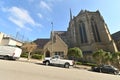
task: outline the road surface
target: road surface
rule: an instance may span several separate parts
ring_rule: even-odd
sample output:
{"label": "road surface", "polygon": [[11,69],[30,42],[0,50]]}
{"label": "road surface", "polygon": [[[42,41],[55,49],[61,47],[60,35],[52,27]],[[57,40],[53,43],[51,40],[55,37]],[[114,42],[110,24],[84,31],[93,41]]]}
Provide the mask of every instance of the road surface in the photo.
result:
{"label": "road surface", "polygon": [[57,67],[50,66],[46,66],[38,64],[28,62],[14,61],[4,60],[0,60],[0,80],[120,80],[120,76],[118,75],[106,74],[102,73],[98,73],[89,71],[82,69],[76,69],[72,68],[68,69]]}

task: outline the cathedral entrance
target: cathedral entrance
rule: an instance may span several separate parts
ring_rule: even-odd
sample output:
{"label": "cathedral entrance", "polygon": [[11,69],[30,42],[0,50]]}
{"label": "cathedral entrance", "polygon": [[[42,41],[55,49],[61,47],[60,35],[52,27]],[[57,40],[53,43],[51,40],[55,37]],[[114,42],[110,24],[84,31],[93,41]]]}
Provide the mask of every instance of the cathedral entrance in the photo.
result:
{"label": "cathedral entrance", "polygon": [[45,56],[46,57],[50,57],[50,51],[46,51]]}

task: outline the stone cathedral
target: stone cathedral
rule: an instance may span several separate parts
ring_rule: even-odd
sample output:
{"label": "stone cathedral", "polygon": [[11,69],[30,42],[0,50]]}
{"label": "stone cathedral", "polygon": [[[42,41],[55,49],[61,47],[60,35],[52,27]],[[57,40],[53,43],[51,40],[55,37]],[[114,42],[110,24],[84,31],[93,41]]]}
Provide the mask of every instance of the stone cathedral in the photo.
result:
{"label": "stone cathedral", "polygon": [[105,22],[99,11],[92,12],[85,10],[81,10],[79,14],[76,16],[72,16],[71,10],[70,13],[70,19],[69,26],[67,31],[60,34],[59,30],[58,33],[60,37],[61,35],[61,37],[66,44],[67,44],[69,48],[74,47],[78,47],[82,50],[84,54],[91,53],[100,49],[102,49],[106,51],[113,52],[117,52],[117,49],[115,44],[112,38],[106,23]]}
{"label": "stone cathedral", "polygon": [[[111,35],[107,26],[107,25],[104,20],[102,16],[99,11],[92,12],[90,11],[85,10],[81,10],[77,16],[72,16],[72,13],[70,9],[70,20],[69,25],[67,31],[53,31],[51,35],[51,38],[47,40],[45,39],[37,39],[35,42],[40,46],[42,46],[43,45],[43,49],[42,47],[45,56],[48,57],[52,56],[53,55],[57,55],[66,56],[67,54],[68,48],[78,47],[82,50],[84,57],[85,60],[90,58],[91,54],[100,49],[103,49],[104,51],[111,52],[116,52],[118,51],[113,39],[112,40]],[[53,42],[52,40],[53,38]],[[44,43],[44,45],[42,44]]]}

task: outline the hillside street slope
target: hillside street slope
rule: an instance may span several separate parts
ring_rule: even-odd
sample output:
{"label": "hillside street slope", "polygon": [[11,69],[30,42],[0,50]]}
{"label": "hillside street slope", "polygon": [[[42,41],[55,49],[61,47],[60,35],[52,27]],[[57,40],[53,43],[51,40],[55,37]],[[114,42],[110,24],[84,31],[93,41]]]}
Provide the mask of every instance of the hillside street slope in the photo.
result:
{"label": "hillside street slope", "polygon": [[120,80],[120,76],[118,75],[106,74],[102,73],[98,73],[89,71],[82,69],[75,69],[73,68],[67,69],[59,67],[47,66],[42,65],[33,63],[26,62],[20,61],[12,61],[4,60],[0,60],[0,79],[3,80]]}

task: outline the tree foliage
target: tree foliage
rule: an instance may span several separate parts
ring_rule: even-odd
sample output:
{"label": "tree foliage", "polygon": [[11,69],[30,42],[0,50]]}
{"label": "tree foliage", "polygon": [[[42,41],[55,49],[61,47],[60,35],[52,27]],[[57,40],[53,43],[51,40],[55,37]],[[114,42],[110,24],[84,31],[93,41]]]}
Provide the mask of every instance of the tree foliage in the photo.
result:
{"label": "tree foliage", "polygon": [[112,54],[112,61],[113,65],[114,65],[120,69],[120,52],[115,52],[117,53]]}
{"label": "tree foliage", "polygon": [[24,52],[28,52],[28,61],[30,59],[31,53],[32,52],[37,48],[37,45],[35,43],[31,42],[29,43],[24,43],[22,47],[22,50],[23,48]]}
{"label": "tree foliage", "polygon": [[104,59],[103,62],[104,60],[104,64],[112,65],[111,64],[112,54],[109,52],[105,52],[103,59]]}
{"label": "tree foliage", "polygon": [[103,51],[102,49],[98,50],[97,52],[93,53],[93,58],[98,65],[105,64],[111,65],[111,64],[120,69],[120,52],[112,53]]}
{"label": "tree foliage", "polygon": [[33,50],[32,54],[38,54],[43,55],[43,50],[41,49],[35,48],[37,49]]}
{"label": "tree foliage", "polygon": [[97,51],[93,54],[93,57],[95,61],[98,65],[105,64],[109,64],[110,65],[111,64],[112,54],[109,52],[104,51],[101,49]]}
{"label": "tree foliage", "polygon": [[69,59],[77,60],[78,59],[83,57],[82,51],[78,48],[76,46],[75,48],[71,48],[68,50],[68,54],[67,55]]}
{"label": "tree foliage", "polygon": [[105,56],[105,52],[101,49],[99,50],[93,54],[93,57],[96,63],[100,65],[101,63],[102,65],[104,54]]}

